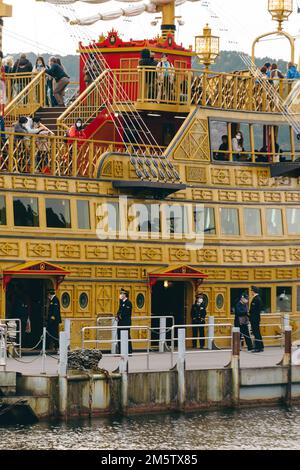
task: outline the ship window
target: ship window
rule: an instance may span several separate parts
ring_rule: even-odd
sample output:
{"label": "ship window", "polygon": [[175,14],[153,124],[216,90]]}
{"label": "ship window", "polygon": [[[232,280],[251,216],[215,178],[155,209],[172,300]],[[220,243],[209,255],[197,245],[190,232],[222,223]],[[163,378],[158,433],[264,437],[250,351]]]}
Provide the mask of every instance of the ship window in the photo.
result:
{"label": "ship window", "polygon": [[67,309],[70,305],[71,301],[70,294],[67,292],[65,292],[62,294],[61,301],[63,308]]}
{"label": "ship window", "polygon": [[275,133],[275,154],[280,156],[280,161],[287,161],[291,160],[291,148],[290,127],[287,125],[280,125],[280,126],[274,129]]}
{"label": "ship window", "polygon": [[221,208],[220,210],[221,226],[221,231],[223,235],[240,235],[238,210],[237,209],[229,208]]}
{"label": "ship window", "polygon": [[256,161],[264,161],[264,159],[265,155],[261,155],[260,152],[264,153],[265,152],[264,143],[264,129],[263,125],[258,124],[254,124],[252,125],[254,137],[254,150],[256,154]]}
{"label": "ship window", "polygon": [[81,229],[90,229],[90,221],[89,206],[89,202],[84,200],[77,200],[77,218],[78,228]]}
{"label": "ship window", "polygon": [[[194,213],[195,229],[197,234],[199,234],[203,233],[203,229],[205,235],[215,235],[216,233],[215,221],[214,208],[210,207],[205,207],[203,212],[203,210],[195,211]],[[204,213],[204,225],[203,222],[203,215]]]}
{"label": "ship window", "polygon": [[36,198],[23,197],[19,198],[15,196],[13,200],[14,214],[14,226],[24,226],[35,227],[39,226],[38,203]]}
{"label": "ship window", "polygon": [[288,234],[300,234],[300,208],[287,208],[286,211],[287,220]]}
{"label": "ship window", "polygon": [[79,299],[79,304],[81,309],[86,309],[88,305],[89,299],[87,293],[81,293]]}
{"label": "ship window", "polygon": [[273,209],[268,209],[267,208],[266,213],[267,231],[268,235],[275,235],[275,236],[284,234],[283,233],[282,217],[282,213],[280,209],[279,209],[271,208]]}
{"label": "ship window", "polygon": [[[250,135],[250,131],[249,124],[244,123],[240,123],[239,127],[239,131],[243,134],[243,143],[244,151],[251,151]],[[233,134],[232,137],[234,137]]]}
{"label": "ship window", "polygon": [[4,196],[0,196],[0,225],[6,225],[7,221],[6,220],[6,209],[5,198]]}
{"label": "ship window", "polygon": [[153,204],[149,205],[145,204],[135,204],[134,206],[137,219],[137,228],[138,232],[151,232],[156,233],[160,232],[160,208],[158,204]]}
{"label": "ship window", "polygon": [[218,121],[211,121],[210,126],[210,131],[211,147],[213,151],[213,158],[216,160],[228,160],[228,153],[225,152],[228,151],[228,126],[226,122]]}
{"label": "ship window", "polygon": [[262,301],[262,313],[271,313],[271,288],[260,288],[260,292],[259,293],[261,297]]}
{"label": "ship window", "polygon": [[71,228],[70,215],[70,204],[69,200],[55,199],[46,199],[46,213],[47,227],[52,228]]}
{"label": "ship window", "polygon": [[292,310],[292,288],[290,287],[277,287],[276,289],[277,309],[277,313],[291,312]]}
{"label": "ship window", "polygon": [[166,219],[166,229],[167,233],[174,234],[184,234],[188,232],[189,228],[188,212],[186,206],[180,206],[176,204],[164,206]]}
{"label": "ship window", "polygon": [[244,217],[245,231],[246,235],[251,236],[259,236],[262,234],[261,221],[261,213],[260,209],[254,208],[248,208],[244,209]]}

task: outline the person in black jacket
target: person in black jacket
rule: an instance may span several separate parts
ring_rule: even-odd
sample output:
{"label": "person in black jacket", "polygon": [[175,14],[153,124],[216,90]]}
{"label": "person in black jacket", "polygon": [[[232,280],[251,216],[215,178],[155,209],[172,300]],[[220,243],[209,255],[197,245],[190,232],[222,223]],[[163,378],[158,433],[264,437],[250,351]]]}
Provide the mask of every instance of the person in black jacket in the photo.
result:
{"label": "person in black jacket", "polygon": [[69,77],[61,65],[59,65],[57,57],[51,57],[49,60],[49,68],[46,69],[46,74],[53,78],[53,94],[56,100],[58,106],[64,106],[64,96],[66,88],[70,82]]}
{"label": "person in black jacket", "polygon": [[49,305],[48,309],[47,322],[46,329],[47,327],[47,332],[46,349],[50,349],[53,344],[55,350],[57,351],[59,346],[59,324],[61,323],[60,304],[59,300],[56,295],[54,290],[52,288],[48,293]]}
{"label": "person in black jacket", "polygon": [[240,333],[242,334],[245,339],[247,346],[249,352],[253,349],[253,346],[249,331],[249,327],[248,304],[248,297],[246,293],[242,294],[238,303],[236,304],[235,309],[235,325],[237,325],[240,329]]}
{"label": "person in black jacket", "polygon": [[132,310],[132,303],[128,298],[129,292],[121,288],[120,295],[120,299],[119,308],[117,313],[118,327],[125,327],[123,328],[118,328],[118,353],[120,353],[120,349],[121,331],[128,330],[128,348],[129,354],[132,354],[132,345],[130,333],[131,320]]}
{"label": "person in black jacket", "polygon": [[197,337],[201,337],[200,342],[200,349],[204,349],[205,341],[204,336],[205,338],[205,326],[204,328],[206,313],[206,308],[204,303],[204,299],[202,294],[196,295],[196,302],[192,306],[191,313],[193,328],[192,326],[193,336],[192,344],[194,349],[197,348]]}
{"label": "person in black jacket", "polygon": [[251,286],[251,292],[253,296],[250,307],[250,321],[253,334],[255,338],[254,348],[252,352],[262,352],[264,349],[264,345],[260,331],[260,322],[261,318],[260,316],[262,309],[263,305],[261,297],[259,295],[259,289],[255,286]]}

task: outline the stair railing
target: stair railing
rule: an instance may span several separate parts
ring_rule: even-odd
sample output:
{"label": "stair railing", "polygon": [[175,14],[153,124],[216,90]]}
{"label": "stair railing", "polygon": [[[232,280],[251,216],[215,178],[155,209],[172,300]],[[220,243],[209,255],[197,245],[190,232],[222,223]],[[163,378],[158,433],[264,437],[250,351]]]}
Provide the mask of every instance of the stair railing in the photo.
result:
{"label": "stair railing", "polygon": [[40,108],[45,106],[46,99],[45,78],[45,72],[41,71],[31,80],[5,108],[4,114],[6,127],[10,127],[18,120],[20,116],[29,116],[33,114]]}
{"label": "stair railing", "polygon": [[63,113],[57,120],[57,129],[59,134],[62,135],[73,125],[78,118],[82,119],[84,126],[87,126],[91,120],[97,117],[102,107],[107,101],[107,94],[105,91],[109,85],[109,71],[107,70],[101,73],[97,79],[86,88]]}
{"label": "stair railing", "polygon": [[11,73],[5,74],[5,78],[6,94],[7,103],[10,103],[19,93],[22,90],[29,84],[36,75],[36,73],[28,72],[26,73]]}

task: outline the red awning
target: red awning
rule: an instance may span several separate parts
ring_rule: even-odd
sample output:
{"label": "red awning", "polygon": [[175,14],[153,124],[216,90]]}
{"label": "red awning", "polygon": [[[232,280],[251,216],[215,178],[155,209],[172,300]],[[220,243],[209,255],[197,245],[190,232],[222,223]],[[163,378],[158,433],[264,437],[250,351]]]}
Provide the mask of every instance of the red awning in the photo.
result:
{"label": "red awning", "polygon": [[150,286],[155,285],[158,279],[163,279],[167,280],[172,279],[192,279],[196,280],[197,279],[204,279],[208,278],[208,275],[203,273],[195,268],[187,265],[171,267],[161,269],[153,272],[149,274]]}
{"label": "red awning", "polygon": [[28,277],[32,277],[55,278],[57,285],[58,286],[70,272],[61,267],[49,262],[42,261],[38,262],[28,262],[3,271],[3,286],[5,290],[10,281],[14,278]]}

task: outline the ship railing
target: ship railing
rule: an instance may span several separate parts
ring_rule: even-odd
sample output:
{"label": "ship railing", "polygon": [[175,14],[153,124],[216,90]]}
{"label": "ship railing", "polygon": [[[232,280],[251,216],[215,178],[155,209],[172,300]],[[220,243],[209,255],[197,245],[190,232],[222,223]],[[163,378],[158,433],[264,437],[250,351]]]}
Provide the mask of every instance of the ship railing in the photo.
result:
{"label": "ship railing", "polygon": [[78,98],[79,94],[79,82],[75,81],[71,81],[67,87],[65,91],[65,95],[64,99],[65,103],[65,106],[68,107]]}
{"label": "ship railing", "polygon": [[22,354],[22,337],[21,320],[18,318],[3,318],[5,319],[0,319],[0,323],[5,325],[6,327],[6,340],[8,351],[10,351],[10,345],[13,349],[13,353],[14,351],[20,358]]}
{"label": "ship railing", "polygon": [[228,140],[230,149],[226,150],[227,151],[214,149],[212,151],[212,157],[213,161],[218,162],[222,162],[259,163],[264,164],[286,162],[291,162],[300,161],[300,150],[280,150],[280,152],[272,151],[264,152],[253,150],[246,151],[240,152],[233,151],[230,138],[229,140]]}
{"label": "ship railing", "polygon": [[10,103],[27,85],[31,83],[32,79],[36,77],[35,73],[30,72],[28,73],[10,73],[5,75],[6,97],[7,103]]}
{"label": "ship railing", "polygon": [[[95,172],[102,155],[106,152],[126,153],[131,150],[135,155],[144,152],[144,154],[151,155],[156,149],[145,145],[140,144],[137,149],[136,145],[125,144],[121,142],[90,140],[91,139],[77,139],[60,136],[37,134],[24,134],[9,132],[0,133],[0,172],[42,174],[61,176],[87,177],[91,178],[95,176]],[[161,151],[165,149],[160,147],[157,150]]]}
{"label": "ship railing", "polygon": [[12,126],[14,122],[18,120],[20,116],[29,116],[33,114],[40,108],[45,106],[46,98],[45,79],[45,75],[44,71],[39,72],[16,96],[5,108],[4,116],[6,128]]}
{"label": "ship railing", "polygon": [[[170,68],[166,71],[157,67],[138,67],[138,103],[152,103],[158,105],[162,104],[179,106],[186,105],[195,105],[230,110],[270,112],[279,112],[279,100],[273,99],[273,94],[269,91],[254,77],[249,73],[233,73],[192,70]],[[272,86],[284,102],[288,97],[294,86],[293,81],[286,79],[274,79]],[[125,76],[126,71],[122,70]]]}

